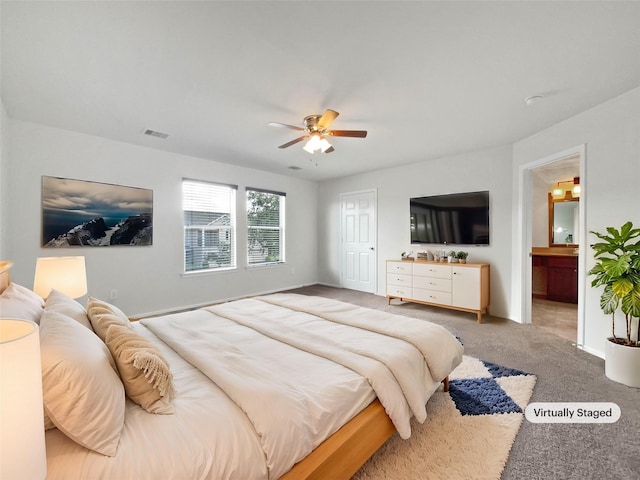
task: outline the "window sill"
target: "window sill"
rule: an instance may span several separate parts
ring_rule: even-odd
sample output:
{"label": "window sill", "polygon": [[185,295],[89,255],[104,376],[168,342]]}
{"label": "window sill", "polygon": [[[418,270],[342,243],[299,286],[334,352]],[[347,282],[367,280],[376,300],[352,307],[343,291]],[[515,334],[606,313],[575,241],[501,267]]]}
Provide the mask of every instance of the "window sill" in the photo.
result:
{"label": "window sill", "polygon": [[237,271],[239,267],[226,267],[224,268],[208,269],[204,270],[184,271],[180,274],[183,277],[202,276],[221,273],[225,273]]}
{"label": "window sill", "polygon": [[286,265],[286,264],[285,260],[281,262],[274,262],[260,263],[247,265],[245,269],[250,270],[252,269],[263,268],[277,267]]}

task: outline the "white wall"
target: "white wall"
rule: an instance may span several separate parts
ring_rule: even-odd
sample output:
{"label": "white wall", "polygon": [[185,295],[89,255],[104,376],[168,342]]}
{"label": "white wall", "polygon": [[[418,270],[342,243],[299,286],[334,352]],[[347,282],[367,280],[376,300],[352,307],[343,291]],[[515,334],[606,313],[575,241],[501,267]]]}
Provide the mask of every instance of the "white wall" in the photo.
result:
{"label": "white wall", "polygon": [[9,201],[7,173],[8,169],[8,124],[9,120],[5,110],[4,105],[0,100],[0,260],[7,259],[6,248],[8,237],[8,228],[5,228],[4,222],[7,216]]}
{"label": "white wall", "polygon": [[[118,298],[112,302],[131,315],[220,300],[313,283],[317,281],[317,185],[311,182],[197,158],[189,157],[10,119],[10,161],[8,194],[11,200],[8,218],[2,217],[2,230],[10,232],[3,254],[15,262],[11,279],[28,287],[32,287],[36,257],[44,256],[86,255],[89,294],[106,300],[111,289],[118,289]],[[286,264],[269,267],[246,268],[243,235],[238,235],[238,269],[233,271],[183,276],[183,236],[181,178],[199,179],[238,185],[238,204],[241,212],[244,207],[244,187],[249,186],[287,192],[286,241]],[[148,247],[111,247],[41,248],[41,175],[80,179],[152,189],[154,193],[154,222],[153,245]],[[247,225],[239,214],[238,229]]]}
{"label": "white wall", "polygon": [[[581,207],[586,209],[586,231],[602,231],[609,226],[618,227],[630,220],[640,227],[640,91],[639,87],[514,144],[514,172],[521,166],[583,144],[586,144],[586,156],[585,175],[580,179],[584,194],[581,200]],[[603,356],[605,340],[610,330],[610,318],[602,314],[599,307],[600,290],[590,288],[591,278],[586,277],[584,349]],[[587,271],[593,267],[592,250],[585,248]],[[585,240],[586,246],[594,241],[596,237],[590,236]],[[514,212],[520,207],[514,201]]]}
{"label": "white wall", "polygon": [[491,313],[503,317],[511,318],[510,291],[511,275],[510,270],[512,225],[511,206],[512,151],[511,146],[502,146],[455,156],[323,182],[319,189],[319,209],[318,274],[320,282],[340,286],[340,194],[377,188],[378,209],[377,270],[377,294],[386,295],[386,259],[399,259],[402,252],[443,248],[435,245],[411,246],[409,232],[409,197],[483,190],[490,190],[490,246],[484,247],[465,246],[464,250],[470,251],[468,262],[485,262],[491,264]]}

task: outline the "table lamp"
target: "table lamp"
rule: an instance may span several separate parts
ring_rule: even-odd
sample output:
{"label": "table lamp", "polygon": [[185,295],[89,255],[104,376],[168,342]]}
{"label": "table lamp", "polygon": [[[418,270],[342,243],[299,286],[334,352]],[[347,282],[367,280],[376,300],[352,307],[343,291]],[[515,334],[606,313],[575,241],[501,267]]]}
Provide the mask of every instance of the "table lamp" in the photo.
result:
{"label": "table lamp", "polygon": [[38,325],[28,320],[0,318],[0,479],[5,480],[40,480],[45,478],[47,468],[46,461],[42,387],[42,381]]}
{"label": "table lamp", "polygon": [[85,261],[85,256],[75,256],[73,257],[42,257],[37,259],[34,283],[34,292],[46,299],[53,288],[54,289],[72,298],[77,298],[81,297],[87,293],[87,285]]}

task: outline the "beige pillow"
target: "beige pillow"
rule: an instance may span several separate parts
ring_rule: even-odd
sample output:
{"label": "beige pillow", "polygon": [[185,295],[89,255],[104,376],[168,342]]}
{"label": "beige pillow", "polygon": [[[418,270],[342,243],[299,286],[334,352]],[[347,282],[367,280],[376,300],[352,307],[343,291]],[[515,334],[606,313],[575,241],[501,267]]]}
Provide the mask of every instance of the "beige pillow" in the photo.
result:
{"label": "beige pillow", "polygon": [[39,295],[25,287],[15,283],[11,282],[4,291],[0,295],[0,315],[4,318],[14,318],[30,320],[38,324],[43,313],[44,301]]}
{"label": "beige pillow", "polygon": [[127,316],[117,307],[108,303],[90,296],[87,302],[87,311],[89,319],[94,331],[102,341],[106,341],[106,334],[110,325],[119,325],[127,327],[131,329],[133,328]]}
{"label": "beige pillow", "polygon": [[85,309],[80,303],[63,293],[53,289],[49,294],[45,302],[45,309],[48,311],[56,311],[72,318],[90,330],[92,330],[92,327]]}
{"label": "beige pillow", "polygon": [[106,338],[106,343],[114,358],[128,397],[150,413],[161,414],[171,414],[175,412],[173,406],[169,401],[174,392],[172,373],[168,364],[156,346],[149,340],[143,337],[130,328],[115,324],[108,327]]}
{"label": "beige pillow", "polygon": [[89,449],[107,456],[115,456],[124,422],[125,408],[125,392],[115,366],[114,361],[107,347],[95,334],[72,318],[59,312],[45,310],[41,320],[40,333],[43,386],[43,397],[45,413],[60,430],[77,443]]}

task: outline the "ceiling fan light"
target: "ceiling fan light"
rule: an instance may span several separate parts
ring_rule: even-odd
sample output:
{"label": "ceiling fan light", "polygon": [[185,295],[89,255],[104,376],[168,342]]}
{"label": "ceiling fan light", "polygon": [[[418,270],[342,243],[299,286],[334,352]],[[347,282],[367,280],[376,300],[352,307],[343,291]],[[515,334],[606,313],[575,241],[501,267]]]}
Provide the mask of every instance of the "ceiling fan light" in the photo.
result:
{"label": "ceiling fan light", "polygon": [[[313,134],[309,139],[303,149],[308,152],[312,154],[319,150],[322,150],[323,145],[321,137],[317,134]],[[329,147],[327,146],[325,149]]]}
{"label": "ceiling fan light", "polygon": [[323,153],[325,153],[327,149],[331,147],[332,146],[323,136],[320,141],[320,148]]}
{"label": "ceiling fan light", "polygon": [[304,146],[303,147],[304,150],[311,154],[314,154],[315,152],[315,151],[309,144],[309,142],[306,142],[308,143]]}

